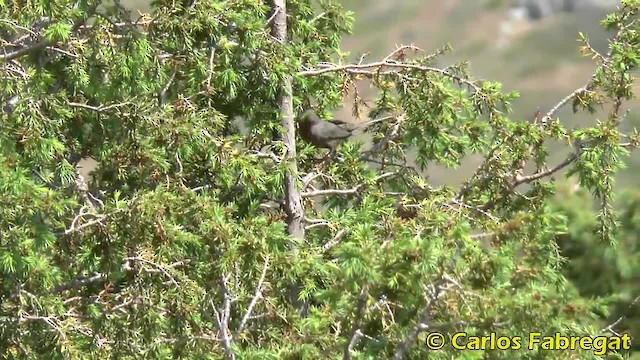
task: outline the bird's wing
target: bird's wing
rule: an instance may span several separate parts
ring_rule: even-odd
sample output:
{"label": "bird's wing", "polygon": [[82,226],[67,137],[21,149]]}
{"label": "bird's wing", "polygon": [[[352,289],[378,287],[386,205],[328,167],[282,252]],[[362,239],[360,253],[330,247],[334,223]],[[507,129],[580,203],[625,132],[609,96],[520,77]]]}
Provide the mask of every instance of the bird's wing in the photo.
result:
{"label": "bird's wing", "polygon": [[360,126],[357,124],[351,123],[336,119],[333,119],[329,120],[325,120],[333,124],[337,125],[343,129],[347,130],[347,131],[351,132],[358,128]]}
{"label": "bird's wing", "polygon": [[321,135],[329,139],[336,140],[341,139],[345,139],[351,136],[352,130],[343,127],[331,122],[326,122],[320,125],[317,129],[323,134]]}
{"label": "bird's wing", "polygon": [[353,125],[353,124],[337,119],[328,119],[330,120],[325,120],[340,126],[347,125]]}

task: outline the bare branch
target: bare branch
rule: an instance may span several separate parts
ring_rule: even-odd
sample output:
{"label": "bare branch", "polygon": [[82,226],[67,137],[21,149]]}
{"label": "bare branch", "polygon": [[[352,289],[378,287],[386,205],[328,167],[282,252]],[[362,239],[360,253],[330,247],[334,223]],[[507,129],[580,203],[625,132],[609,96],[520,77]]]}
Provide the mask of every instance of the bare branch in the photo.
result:
{"label": "bare branch", "polygon": [[[346,195],[355,193],[361,189],[366,184],[361,184],[349,189],[335,189],[317,190],[304,192],[300,193],[303,198],[308,197],[312,197],[326,195]],[[385,178],[395,176],[399,174],[393,172],[389,172],[378,176],[374,180],[374,182]]]}
{"label": "bare branch", "polygon": [[79,56],[75,54],[69,52],[52,46],[48,46],[47,49],[49,49],[55,52],[57,52],[61,54],[66,55],[73,58],[77,59]]}
{"label": "bare branch", "polygon": [[[429,323],[432,317],[431,311],[436,305],[438,300],[445,296],[453,287],[457,287],[457,285],[450,282],[451,278],[444,273],[436,283],[436,285],[429,285],[426,292],[430,293],[429,299],[422,310],[418,321],[411,332],[406,336],[405,340],[399,343],[393,357],[394,360],[401,360],[405,358],[405,354],[409,351],[410,347],[414,345],[419,334],[429,328]],[[446,286],[452,284],[455,286]]]}
{"label": "bare branch", "polygon": [[[600,333],[610,332],[617,336],[621,336],[614,329],[615,325],[616,326],[625,319],[626,319],[626,315],[621,315],[618,319],[601,330]],[[628,309],[629,309],[633,308],[640,300],[640,296],[638,296],[629,304]]]}
{"label": "bare branch", "polygon": [[235,360],[235,354],[233,350],[233,340],[229,328],[230,316],[231,300],[231,296],[229,293],[227,283],[230,275],[223,276],[221,284],[222,286],[224,300],[222,309],[218,310],[212,302],[212,307],[215,314],[217,327],[220,332],[225,353],[227,360]]}
{"label": "bare branch", "polygon": [[[407,69],[437,73],[467,86],[475,92],[482,90],[475,82],[468,79],[465,79],[446,70],[422,65],[405,63],[394,60],[392,59],[407,50],[412,50],[416,51],[421,50],[413,45],[402,45],[388,55],[381,61],[363,64],[359,63],[358,64],[340,65],[327,63],[319,64],[319,68],[306,70],[299,72],[298,76],[315,76],[333,72],[344,72],[354,74],[369,75],[373,75],[380,72],[383,68],[389,68],[399,70]],[[393,74],[393,71],[387,74]]]}
{"label": "bare branch", "polygon": [[547,176],[549,176],[559,171],[569,165],[579,157],[580,149],[579,149],[569,155],[566,159],[552,168],[537,172],[528,176],[524,176],[517,174],[511,187],[516,187],[522,184],[531,182]]}
{"label": "bare branch", "polygon": [[[170,87],[174,80],[178,70],[177,69],[172,72],[172,73],[164,87],[161,90],[158,95],[159,106],[163,106],[165,104],[166,100],[166,93]],[[211,62],[213,59],[213,52],[211,55]]]}
{"label": "bare branch", "polygon": [[348,228],[345,228],[341,230],[334,236],[334,238],[323,245],[322,250],[324,252],[326,252],[332,248],[340,242],[348,232]]}
{"label": "bare branch", "polygon": [[15,64],[8,64],[4,66],[3,65],[3,70],[9,71],[17,74],[22,77],[25,82],[29,78],[28,74],[19,66]]}
{"label": "bare branch", "polygon": [[[577,89],[576,89],[562,99],[551,108],[545,115],[542,119],[542,124],[544,124],[550,120],[558,111],[570,101],[583,92],[587,90],[590,86],[591,80],[588,84]],[[538,118],[534,119],[534,123],[538,122]]]}
{"label": "bare branch", "polygon": [[73,107],[77,107],[95,111],[98,112],[103,112],[111,109],[129,105],[131,104],[130,102],[118,103],[116,103],[108,105],[104,105],[94,106],[86,104],[74,102],[68,102],[67,105]]}
{"label": "bare branch", "polygon": [[327,14],[326,10],[325,12],[323,12],[314,17],[309,23],[312,24],[316,22],[318,20],[323,17]]}
{"label": "bare branch", "polygon": [[468,204],[462,201],[457,199],[453,199],[449,203],[445,203],[444,206],[447,207],[451,208],[453,210],[457,210],[450,204],[454,204],[460,206],[461,208],[463,207],[473,211],[477,211],[484,215],[488,218],[495,222],[496,224],[500,222],[498,218],[494,216],[484,209],[475,207]]}
{"label": "bare branch", "polygon": [[0,61],[9,61],[20,57],[33,52],[43,49],[52,44],[52,42],[48,40],[43,40],[39,42],[23,48],[19,49],[7,54],[0,55]]}
{"label": "bare branch", "polygon": [[402,125],[406,119],[406,115],[404,113],[394,118],[396,119],[395,123],[390,130],[381,141],[377,142],[370,150],[366,151],[363,155],[365,161],[367,154],[376,152],[382,149],[387,147],[389,143],[396,139],[398,136]]}
{"label": "bare branch", "polygon": [[304,230],[308,230],[317,227],[324,226],[331,227],[332,223],[324,219],[312,219],[305,217],[304,222],[309,224],[311,225],[306,226]]}
{"label": "bare branch", "polygon": [[358,297],[358,303],[356,309],[354,313],[354,317],[352,321],[352,329],[351,334],[348,341],[344,347],[344,351],[343,360],[351,360],[351,353],[353,349],[357,344],[362,336],[362,333],[360,327],[364,313],[366,305],[367,293],[368,287],[366,283],[362,288]]}
{"label": "bare branch", "polygon": [[140,262],[145,263],[152,266],[157,269],[169,279],[175,286],[179,286],[179,284],[175,279],[163,265],[154,262],[144,258],[140,256],[135,256],[137,257],[127,257],[123,259],[126,261],[136,261]]}
{"label": "bare branch", "polygon": [[130,299],[108,310],[103,316],[107,314],[108,313],[113,313],[115,312],[131,305],[138,304],[140,304],[142,300],[140,299]]}
{"label": "bare branch", "polygon": [[240,336],[244,330],[245,327],[248,321],[251,317],[252,312],[254,308],[257,303],[262,297],[263,288],[263,284],[265,279],[269,263],[269,259],[268,256],[265,260],[261,275],[257,285],[256,290],[254,296],[251,301],[244,316],[243,317],[236,333],[236,336]]}
{"label": "bare branch", "polygon": [[272,15],[267,19],[265,26],[266,27],[270,26],[273,21],[277,15],[278,15],[280,11],[280,7],[275,7],[275,10],[274,10]]}
{"label": "bare branch", "polygon": [[329,180],[333,179],[329,176],[323,173],[319,172],[318,173],[310,172],[302,178],[302,189],[305,189],[310,186],[311,182],[317,178],[322,177]]}
{"label": "bare branch", "polygon": [[271,159],[274,163],[279,164],[282,160],[281,158],[276,155],[272,152],[262,152],[258,150],[253,150],[249,152],[251,153],[251,154],[256,156],[259,158],[267,158]]}
{"label": "bare branch", "polygon": [[[592,90],[594,81],[599,70],[607,66],[610,61],[612,53],[611,47],[605,57],[599,54],[601,59],[601,63],[594,72],[591,77],[589,81],[583,86],[573,91],[554,106],[547,113],[542,119],[543,125],[554,116],[556,112],[570,101],[583,92]],[[616,40],[623,29],[619,29],[618,33],[615,36],[612,40],[612,42]]]}
{"label": "bare branch", "polygon": [[25,315],[20,318],[29,321],[43,321],[55,330],[60,336],[64,340],[66,340],[66,333],[62,330],[60,320],[55,317],[47,316],[43,316]]}
{"label": "bare branch", "polygon": [[97,273],[92,276],[80,278],[66,283],[55,286],[50,292],[54,294],[81,287],[94,283],[106,280],[106,275],[101,273]]}
{"label": "bare branch", "polygon": [[359,65],[363,63],[365,57],[371,54],[369,53],[371,52],[366,52],[368,53],[363,53],[360,58],[358,64]]}
{"label": "bare branch", "polygon": [[[73,220],[71,226],[63,232],[65,236],[66,235],[83,230],[84,229],[91,226],[102,223],[102,221],[120,212],[125,211],[124,207],[123,209],[118,209],[110,213],[106,214],[87,213],[82,210],[79,213]],[[79,220],[86,216],[92,216],[96,218],[96,219],[87,222],[81,225],[75,225]]]}
{"label": "bare branch", "polygon": [[6,23],[15,28],[27,32],[32,36],[36,37],[38,35],[34,31],[15,22],[11,20],[7,19],[0,19],[0,22],[2,22]]}
{"label": "bare branch", "polygon": [[[7,62],[33,52],[41,50],[49,46],[53,46],[53,42],[47,39],[45,39],[36,43],[22,48],[7,54],[0,55],[0,61],[4,61]],[[75,32],[81,28],[85,24],[86,19],[80,19],[75,22],[71,32]],[[97,5],[93,5],[88,11],[88,17],[94,14],[96,9]]]}
{"label": "bare branch", "polygon": [[350,189],[333,189],[319,190],[303,192],[301,194],[302,198],[319,196],[326,195],[344,195],[357,193],[356,192],[364,186],[362,184]]}
{"label": "bare branch", "polygon": [[[210,52],[208,68],[208,76],[206,81],[207,87],[210,87],[211,81],[213,74],[214,61],[215,51],[215,47],[211,47]],[[172,80],[175,75],[175,71],[173,75],[172,76]],[[163,92],[166,92],[165,88],[164,90],[163,88]]]}

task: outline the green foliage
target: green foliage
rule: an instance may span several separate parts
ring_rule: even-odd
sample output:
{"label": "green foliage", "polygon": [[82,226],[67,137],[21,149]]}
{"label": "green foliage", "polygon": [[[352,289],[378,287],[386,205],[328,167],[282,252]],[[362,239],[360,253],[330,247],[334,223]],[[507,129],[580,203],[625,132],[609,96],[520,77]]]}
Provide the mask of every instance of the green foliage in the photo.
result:
{"label": "green foliage", "polygon": [[575,192],[565,188],[559,194],[553,206],[567,216],[567,222],[571,224],[566,233],[558,238],[558,244],[563,254],[568,260],[564,272],[584,298],[601,298],[609,304],[608,311],[603,312],[609,323],[614,323],[622,314],[626,316],[618,325],[619,329],[629,333],[635,338],[640,330],[637,326],[637,310],[633,302],[638,295],[637,279],[640,251],[638,244],[639,225],[638,216],[639,197],[636,190],[626,190],[615,204],[621,219],[615,248],[601,241],[597,234],[598,225],[596,218],[598,207],[585,191],[579,190]]}
{"label": "green foliage", "polygon": [[[638,139],[619,130],[622,103],[632,97],[630,71],[638,66],[638,1],[629,1],[603,23],[619,32],[606,55],[594,56],[601,63],[591,84],[559,103],[559,107],[573,100],[576,111],[611,105],[611,115],[593,127],[569,130],[550,111],[543,121],[529,122],[510,119],[510,104],[519,94],[503,92],[500,83],[470,78],[465,62],[442,70],[433,66],[442,52],[413,55],[414,47],[400,47],[379,63],[340,66],[348,55],[339,48],[341,37],[352,29],[353,16],[333,1],[288,0],[286,13],[289,41],[281,44],[272,34],[274,12],[262,0],[153,1],[152,12],[134,20],[117,2],[57,1],[0,2],[4,76],[0,89],[5,108],[0,119],[0,344],[6,358],[94,359],[244,358],[447,358],[477,355],[449,348],[430,353],[422,344],[425,331],[511,334],[524,336],[531,331],[587,336],[600,334],[596,321],[607,310],[601,301],[580,297],[581,287],[568,283],[559,241],[571,230],[565,210],[554,205],[555,183],[547,178],[566,167],[600,202],[597,227],[603,250],[617,239],[613,206],[613,177]],[[312,105],[321,113],[339,107],[347,95],[354,95],[354,114],[389,118],[366,129],[374,144],[344,143],[337,157],[318,159],[319,150],[298,140],[296,159],[286,159],[291,120],[282,115],[283,82],[291,76],[295,112]],[[456,167],[468,155],[481,155],[485,161],[460,189],[431,186],[421,170],[435,164]],[[590,352],[503,351],[486,349],[483,356],[494,358],[595,358]],[[563,140],[576,149],[564,164],[547,166],[546,140]],[[291,190],[284,191],[291,172],[289,161],[294,161],[304,219],[296,218]],[[89,180],[77,170],[78,161],[91,157],[99,164]],[[378,92],[367,102],[357,94],[363,80]],[[291,223],[304,220],[304,239],[287,234]],[[593,51],[585,40],[583,51]]]}

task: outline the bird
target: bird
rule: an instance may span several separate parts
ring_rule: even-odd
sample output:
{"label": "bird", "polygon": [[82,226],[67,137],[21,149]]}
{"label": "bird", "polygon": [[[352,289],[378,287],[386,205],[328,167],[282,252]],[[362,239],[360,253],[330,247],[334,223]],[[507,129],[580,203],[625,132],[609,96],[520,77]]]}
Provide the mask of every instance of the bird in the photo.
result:
{"label": "bird", "polygon": [[338,120],[330,121],[321,119],[314,110],[306,110],[300,118],[299,125],[299,129],[302,139],[318,147],[334,150],[338,147],[340,143],[351,136],[354,129],[346,126],[347,124]]}
{"label": "bird", "polygon": [[359,124],[351,124],[336,119],[328,120],[321,119],[314,110],[306,110],[301,116],[299,122],[299,129],[301,138],[317,147],[329,149],[333,153],[342,142],[352,136],[355,130],[389,118],[389,117],[369,121]]}

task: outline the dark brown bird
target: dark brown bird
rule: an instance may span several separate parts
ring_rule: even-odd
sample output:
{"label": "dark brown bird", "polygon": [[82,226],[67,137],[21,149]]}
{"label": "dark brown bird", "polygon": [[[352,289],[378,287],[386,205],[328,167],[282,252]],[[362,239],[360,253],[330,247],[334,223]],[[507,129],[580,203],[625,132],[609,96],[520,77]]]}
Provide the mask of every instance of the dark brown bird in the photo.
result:
{"label": "dark brown bird", "polygon": [[373,124],[373,123],[388,119],[389,117],[369,121],[359,124],[351,124],[338,120],[324,120],[319,117],[315,111],[311,110],[307,110],[300,116],[299,127],[301,137],[306,141],[318,147],[330,149],[333,152],[339,146],[341,142],[352,136],[354,131],[359,128]]}
{"label": "dark brown bird", "polygon": [[300,136],[306,141],[318,147],[335,150],[342,141],[350,137],[355,128],[347,128],[345,123],[338,121],[329,121],[321,119],[314,110],[307,110],[302,115],[299,122]]}

